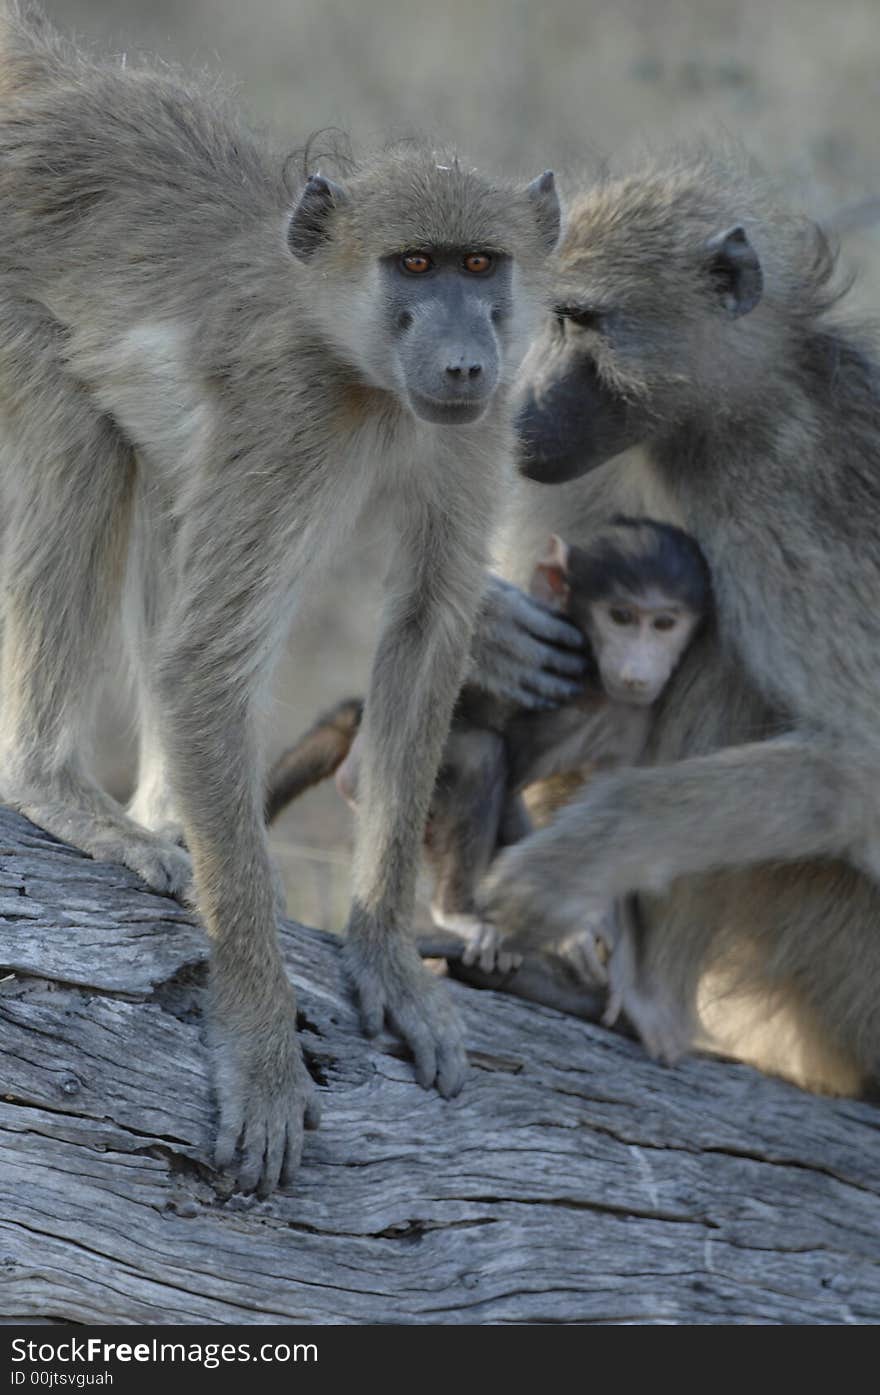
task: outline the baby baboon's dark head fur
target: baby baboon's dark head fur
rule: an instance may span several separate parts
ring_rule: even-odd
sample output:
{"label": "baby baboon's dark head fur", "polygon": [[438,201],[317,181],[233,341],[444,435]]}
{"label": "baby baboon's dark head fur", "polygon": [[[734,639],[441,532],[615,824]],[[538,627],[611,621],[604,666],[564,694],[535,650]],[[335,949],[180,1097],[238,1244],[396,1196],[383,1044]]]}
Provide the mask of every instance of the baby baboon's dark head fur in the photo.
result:
{"label": "baby baboon's dark head fur", "polygon": [[623,595],[638,598],[652,588],[685,606],[696,616],[706,617],[711,605],[711,583],[707,563],[696,541],[685,530],[657,520],[616,515],[611,522],[591,543],[589,549],[571,547],[567,558],[573,591],[594,600]]}
{"label": "baby baboon's dark head fur", "polygon": [[606,176],[573,203],[556,261],[554,312],[523,364],[520,420],[523,473],[549,483],[571,478],[635,444],[659,437],[696,418],[704,419],[706,402],[712,402],[714,418],[728,422],[777,395],[794,347],[803,341],[804,325],[820,316],[836,298],[828,291],[835,260],[824,236],[812,223],[779,209],[762,181],[750,172],[741,158],[720,159],[703,152],[621,176]]}

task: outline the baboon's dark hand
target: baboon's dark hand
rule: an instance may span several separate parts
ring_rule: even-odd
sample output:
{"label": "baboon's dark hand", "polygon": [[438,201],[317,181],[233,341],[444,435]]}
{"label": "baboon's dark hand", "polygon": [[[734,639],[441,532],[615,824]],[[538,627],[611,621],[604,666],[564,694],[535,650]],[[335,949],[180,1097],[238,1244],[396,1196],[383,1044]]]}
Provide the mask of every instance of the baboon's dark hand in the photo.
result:
{"label": "baboon's dark hand", "polygon": [[219,1127],[215,1150],[215,1164],[219,1170],[234,1172],[239,1190],[267,1196],[280,1185],[290,1185],[301,1159],[304,1129],[316,1129],[320,1121],[320,1107],[315,1087],[304,1064],[295,1026],[295,1005],[292,994],[285,991],[252,1028],[234,1028],[217,1012],[209,1012],[207,1038],[219,1111]]}
{"label": "baboon's dark hand", "polygon": [[445,1099],[460,1093],[466,1075],[467,1061],[460,1019],[445,986],[431,975],[422,964],[415,945],[394,934],[362,936],[351,932],[343,952],[344,970],[359,1006],[364,1033],[370,1037],[377,1036],[385,1023],[409,1047],[414,1059],[416,1078],[423,1088],[435,1087]]}
{"label": "baboon's dark hand", "polygon": [[531,709],[554,708],[580,695],[589,664],[582,633],[566,620],[510,583],[494,576],[489,579],[472,644],[468,680],[494,696],[513,700]]}

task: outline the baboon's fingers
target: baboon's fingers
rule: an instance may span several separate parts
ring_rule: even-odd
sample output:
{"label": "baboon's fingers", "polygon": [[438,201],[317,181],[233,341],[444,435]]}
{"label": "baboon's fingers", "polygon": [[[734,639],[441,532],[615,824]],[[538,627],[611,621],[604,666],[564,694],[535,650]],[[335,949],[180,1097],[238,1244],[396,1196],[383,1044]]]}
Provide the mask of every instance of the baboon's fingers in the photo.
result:
{"label": "baboon's fingers", "polygon": [[583,682],[574,682],[546,671],[538,670],[526,679],[526,690],[559,706],[583,695],[584,687]]}
{"label": "baboon's fingers", "polygon": [[582,650],[585,646],[585,640],[581,631],[573,624],[550,609],[526,596],[526,604],[517,617],[529,633],[536,638],[571,650]]}
{"label": "baboon's fingers", "polygon": [[431,1088],[437,1079],[437,1053],[435,1041],[426,1023],[420,1019],[411,1006],[390,1008],[388,1012],[389,1023],[394,1031],[402,1038],[412,1053],[417,1081],[425,1089]]}
{"label": "baboon's fingers", "polygon": [[623,1005],[623,994],[613,987],[609,991],[606,1006],[601,1018],[601,1024],[610,1028],[615,1025],[620,1015]]}
{"label": "baboon's fingers", "polygon": [[229,1103],[221,1109],[220,1123],[214,1150],[214,1165],[218,1171],[226,1172],[231,1170],[244,1124],[244,1111],[233,1107]]}
{"label": "baboon's fingers", "polygon": [[470,940],[465,945],[461,953],[461,960],[466,966],[473,967],[476,963],[481,951],[475,940]]}
{"label": "baboon's fingers", "polygon": [[501,949],[498,954],[496,965],[498,971],[503,974],[511,974],[522,966],[524,956],[520,953],[516,951],[506,950]]}
{"label": "baboon's fingers", "polygon": [[[285,1189],[290,1188],[293,1184],[300,1165],[304,1141],[302,1129],[297,1129],[288,1124],[285,1139],[286,1146],[280,1173],[280,1186]],[[317,1128],[317,1123],[308,1123],[308,1105],[307,1114],[304,1122],[306,1128]]]}
{"label": "baboon's fingers", "polygon": [[598,943],[593,933],[587,930],[572,939],[567,946],[567,956],[587,983],[607,984],[608,979],[607,966],[599,954]]}
{"label": "baboon's fingers", "polygon": [[[555,711],[560,704],[558,699],[545,698],[540,696],[533,690],[520,685],[513,685],[504,687],[503,692],[504,697],[531,711]],[[580,687],[578,693],[583,692]]]}
{"label": "baboon's fingers", "polygon": [[266,1196],[277,1187],[283,1173],[290,1181],[302,1151],[303,1127],[317,1128],[321,1113],[315,1086],[306,1069],[295,1029],[295,1007],[292,995],[284,993],[275,1004],[253,1005],[263,1034],[231,1029],[214,1003],[208,1021],[208,1042],[213,1066],[220,1117],[214,1157],[217,1168],[235,1176],[237,1189]]}
{"label": "baboon's fingers", "polygon": [[459,1034],[451,1034],[438,1042],[437,1055],[437,1088],[442,1097],[448,1099],[457,1096],[462,1088],[467,1074],[468,1060],[463,1040]]}
{"label": "baboon's fingers", "polygon": [[[291,1121],[285,1126],[283,1122],[276,1126],[270,1125],[266,1131],[266,1143],[256,1190],[259,1197],[264,1198],[278,1187],[284,1173],[288,1153],[292,1151],[299,1161],[302,1151],[302,1123],[298,1127]],[[291,1171],[291,1177],[295,1171],[295,1166]]]}
{"label": "baboon's fingers", "polygon": [[[257,1190],[258,1185],[266,1185],[266,1158],[271,1136],[264,1118],[258,1117],[246,1120],[240,1144],[239,1163],[237,1170],[237,1184],[240,1191],[247,1193]],[[263,1194],[268,1194],[269,1187]]]}
{"label": "baboon's fingers", "polygon": [[363,1033],[370,1039],[379,1035],[383,1028],[385,1015],[384,1002],[379,983],[375,981],[354,982],[356,1000],[359,1011]]}
{"label": "baboon's fingers", "polygon": [[547,649],[544,652],[543,662],[546,669],[561,674],[575,677],[584,675],[589,665],[589,660],[585,654],[557,648]]}

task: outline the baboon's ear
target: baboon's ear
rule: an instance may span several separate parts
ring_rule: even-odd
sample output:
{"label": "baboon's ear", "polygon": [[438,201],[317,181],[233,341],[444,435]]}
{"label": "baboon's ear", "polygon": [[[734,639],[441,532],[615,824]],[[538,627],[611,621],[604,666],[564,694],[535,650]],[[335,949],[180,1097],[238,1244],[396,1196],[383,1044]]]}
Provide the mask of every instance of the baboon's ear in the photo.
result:
{"label": "baboon's ear", "polygon": [[558,241],[561,221],[561,211],[553,171],[547,170],[527,186],[526,194],[533,205],[540,235],[548,251],[552,250]]}
{"label": "baboon's ear", "polygon": [[763,289],[763,275],[759,259],[742,225],[736,225],[709,238],[705,246],[710,259],[709,268],[723,306],[732,317],[739,317],[751,311],[760,301]]}
{"label": "baboon's ear", "polygon": [[563,610],[567,607],[570,595],[570,588],[568,572],[569,549],[566,543],[556,534],[551,534],[547,549],[536,565],[532,575],[530,586],[530,595],[555,609]]}
{"label": "baboon's ear", "polygon": [[348,197],[344,189],[320,174],[314,174],[309,177],[291,214],[287,234],[288,245],[292,253],[301,260],[308,260],[329,235],[329,227],[333,212],[347,202]]}

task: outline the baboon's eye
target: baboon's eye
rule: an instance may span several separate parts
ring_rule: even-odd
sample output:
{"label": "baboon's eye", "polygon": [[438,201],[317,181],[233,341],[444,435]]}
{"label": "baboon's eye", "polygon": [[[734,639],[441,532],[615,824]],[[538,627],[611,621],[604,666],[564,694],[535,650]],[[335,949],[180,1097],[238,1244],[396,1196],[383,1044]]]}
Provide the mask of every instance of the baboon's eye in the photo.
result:
{"label": "baboon's eye", "polygon": [[675,627],[676,623],[676,617],[672,616],[657,616],[653,622],[653,628],[658,631],[669,631]]}
{"label": "baboon's eye", "polygon": [[405,253],[401,256],[400,262],[403,270],[412,275],[420,275],[425,273],[433,267],[433,260],[427,253],[414,251]]}
{"label": "baboon's eye", "polygon": [[484,253],[474,252],[466,255],[463,261],[463,265],[466,271],[472,274],[479,275],[485,274],[492,268],[493,262],[492,257]]}
{"label": "baboon's eye", "polygon": [[573,305],[560,305],[555,308],[555,314],[561,326],[566,320],[581,328],[601,332],[603,325],[603,316],[601,312],[595,309]]}
{"label": "baboon's eye", "polygon": [[620,606],[615,606],[610,608],[609,613],[611,619],[614,624],[621,626],[628,626],[634,624],[636,619],[635,613],[631,608]]}

